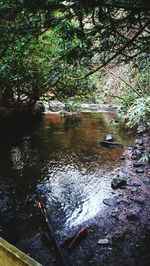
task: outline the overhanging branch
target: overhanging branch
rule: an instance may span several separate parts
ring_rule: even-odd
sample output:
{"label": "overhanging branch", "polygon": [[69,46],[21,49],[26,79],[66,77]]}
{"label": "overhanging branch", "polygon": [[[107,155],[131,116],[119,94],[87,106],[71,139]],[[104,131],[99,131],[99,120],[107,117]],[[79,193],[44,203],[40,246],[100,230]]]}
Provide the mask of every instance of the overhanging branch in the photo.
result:
{"label": "overhanging branch", "polygon": [[83,78],[83,79],[88,77],[98,71],[102,68],[106,66],[107,65],[119,55],[128,47],[133,43],[136,39],[143,31],[150,23],[150,20],[148,20],[135,35],[128,41],[127,41],[125,45],[121,48],[111,57],[103,64],[99,66],[85,75]]}

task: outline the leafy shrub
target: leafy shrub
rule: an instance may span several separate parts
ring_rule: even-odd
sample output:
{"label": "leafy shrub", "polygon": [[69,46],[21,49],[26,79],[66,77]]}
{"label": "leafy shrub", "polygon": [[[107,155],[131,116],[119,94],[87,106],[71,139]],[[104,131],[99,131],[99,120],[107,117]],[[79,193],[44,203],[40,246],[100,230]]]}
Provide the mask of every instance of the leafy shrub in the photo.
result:
{"label": "leafy shrub", "polygon": [[148,98],[138,98],[135,102],[128,110],[126,114],[123,119],[127,122],[126,123],[128,127],[132,127],[136,125],[137,124],[143,124],[146,128],[150,128],[150,97],[146,97]]}
{"label": "leafy shrub", "polygon": [[139,161],[143,163],[150,163],[150,154],[146,154],[142,156]]}
{"label": "leafy shrub", "polygon": [[79,112],[81,108],[81,103],[79,102],[69,102],[69,101],[65,103],[65,109],[64,107],[65,111],[70,112]]}

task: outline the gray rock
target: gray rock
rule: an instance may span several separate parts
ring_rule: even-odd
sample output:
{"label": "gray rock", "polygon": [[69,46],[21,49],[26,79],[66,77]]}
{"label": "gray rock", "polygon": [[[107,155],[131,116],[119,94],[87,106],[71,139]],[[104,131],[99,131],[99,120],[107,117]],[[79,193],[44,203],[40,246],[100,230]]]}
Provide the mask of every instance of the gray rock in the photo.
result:
{"label": "gray rock", "polygon": [[110,243],[108,239],[99,239],[98,242],[99,245],[108,245]]}
{"label": "gray rock", "polygon": [[108,206],[116,206],[119,202],[118,203],[117,199],[113,198],[107,198],[103,200],[103,203]]}
{"label": "gray rock", "polygon": [[128,186],[135,187],[140,187],[142,185],[141,182],[138,182],[131,179],[128,179],[127,184]]}
{"label": "gray rock", "polygon": [[146,132],[146,129],[144,125],[139,125],[137,129],[137,134],[142,134]]}
{"label": "gray rock", "polygon": [[132,156],[137,156],[135,157],[140,158],[142,154],[142,151],[138,149],[137,149],[132,152]]}
{"label": "gray rock", "polygon": [[114,177],[111,183],[111,187],[114,189],[120,188],[126,186],[127,182],[127,178],[125,176],[121,175],[118,175],[120,176],[116,176],[115,179]]}
{"label": "gray rock", "polygon": [[140,162],[137,162],[133,163],[133,166],[136,168],[145,166],[144,165],[144,164]]}
{"label": "gray rock", "polygon": [[126,159],[123,155],[122,157],[121,155],[120,160],[125,160]]}
{"label": "gray rock", "polygon": [[142,139],[136,139],[135,142],[136,145],[143,146],[143,144],[144,144]]}
{"label": "gray rock", "polygon": [[134,202],[135,203],[141,206],[145,205],[145,204],[144,200],[139,199],[135,199]]}
{"label": "gray rock", "polygon": [[139,217],[137,213],[131,212],[132,213],[128,213],[126,217],[129,221],[138,221],[139,219]]}
{"label": "gray rock", "polygon": [[111,213],[111,217],[116,218],[117,218],[118,214],[115,210],[114,212]]}
{"label": "gray rock", "polygon": [[144,179],[143,182],[145,185],[150,185],[150,179]]}
{"label": "gray rock", "polygon": [[144,173],[144,169],[140,168],[138,169],[136,169],[136,173]]}
{"label": "gray rock", "polygon": [[132,155],[131,158],[133,160],[138,160],[140,158],[138,156],[134,155]]}
{"label": "gray rock", "polygon": [[53,112],[63,111],[62,110],[64,109],[65,105],[62,103],[58,101],[53,101],[49,102],[49,110]]}
{"label": "gray rock", "polygon": [[111,134],[108,134],[105,139],[107,141],[113,141],[113,138]]}
{"label": "gray rock", "polygon": [[100,141],[100,144],[105,147],[112,148],[117,148],[118,147],[123,148],[123,144],[117,143],[112,141],[108,141],[104,140],[105,141]]}
{"label": "gray rock", "polygon": [[132,187],[131,190],[132,194],[133,193],[138,191],[138,188],[136,187]]}

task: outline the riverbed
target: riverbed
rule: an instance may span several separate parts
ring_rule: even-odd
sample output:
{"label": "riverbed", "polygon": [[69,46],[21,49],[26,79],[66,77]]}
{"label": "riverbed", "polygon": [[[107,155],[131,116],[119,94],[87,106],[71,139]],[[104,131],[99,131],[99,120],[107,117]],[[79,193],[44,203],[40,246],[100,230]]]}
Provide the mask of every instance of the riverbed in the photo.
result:
{"label": "riverbed", "polygon": [[[63,116],[57,113],[51,113],[46,115],[38,121],[30,121],[30,123],[21,122],[7,125],[6,121],[2,128],[1,137],[0,164],[0,204],[1,208],[0,221],[0,226],[1,236],[15,245],[21,247],[26,252],[31,253],[33,257],[37,257],[34,248],[43,244],[38,245],[42,227],[41,220],[36,203],[39,200],[43,201],[45,205],[49,215],[51,223],[56,234],[61,239],[64,234],[70,231],[74,228],[90,223],[98,213],[105,212],[105,206],[102,199],[110,197],[111,189],[110,183],[117,170],[123,163],[120,159],[124,151],[133,141],[134,137],[128,134],[123,130],[118,130],[113,126],[112,121],[117,119],[115,112],[108,112],[90,112]],[[124,145],[124,148],[106,148],[101,146],[100,143],[110,132],[116,141]],[[42,245],[41,251],[43,257],[39,260],[43,265],[47,265],[46,253]]]}

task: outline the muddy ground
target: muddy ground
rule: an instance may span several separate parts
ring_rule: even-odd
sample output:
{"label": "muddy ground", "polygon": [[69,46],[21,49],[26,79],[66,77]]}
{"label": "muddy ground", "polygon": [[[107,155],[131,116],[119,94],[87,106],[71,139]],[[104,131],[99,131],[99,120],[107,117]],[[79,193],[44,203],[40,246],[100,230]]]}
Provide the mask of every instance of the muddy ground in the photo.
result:
{"label": "muddy ground", "polygon": [[[95,266],[121,266],[150,266],[150,181],[150,171],[149,162],[139,163],[139,159],[144,155],[150,153],[150,139],[146,133],[141,135],[138,135],[134,145],[129,148],[119,160],[124,160],[124,165],[121,169],[117,169],[115,173],[120,172],[127,178],[127,185],[116,189],[112,189],[112,194],[111,199],[108,203],[113,206],[106,206],[106,209],[91,221],[87,224],[81,226],[86,227],[87,232],[81,240],[77,242],[75,247],[70,252],[67,246],[64,246],[64,240],[69,237],[69,232],[57,236],[66,260],[66,265],[73,266],[86,266],[90,265]],[[56,259],[56,253],[53,248],[53,243],[52,245],[40,234],[26,244],[21,243],[17,246],[22,249],[32,257],[41,262],[43,266],[54,265],[64,265]],[[81,228],[75,228],[75,232],[79,230]],[[44,231],[44,227],[43,225],[42,234]],[[74,232],[70,232],[71,235]]]}

